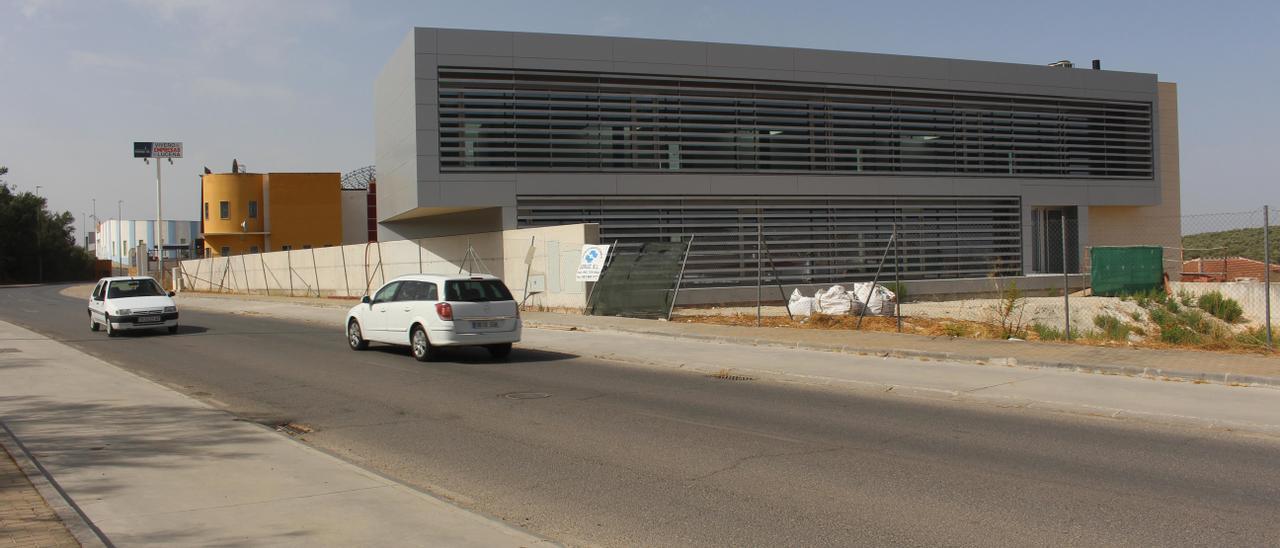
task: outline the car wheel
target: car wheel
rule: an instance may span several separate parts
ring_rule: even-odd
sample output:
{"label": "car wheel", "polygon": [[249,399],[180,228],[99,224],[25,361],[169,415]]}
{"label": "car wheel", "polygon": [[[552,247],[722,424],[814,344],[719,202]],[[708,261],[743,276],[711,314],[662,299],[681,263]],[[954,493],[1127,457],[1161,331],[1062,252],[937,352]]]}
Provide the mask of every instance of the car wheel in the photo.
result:
{"label": "car wheel", "polygon": [[506,343],[504,344],[487,345],[486,348],[494,359],[499,359],[499,360],[507,358],[512,352],[512,343]]}
{"label": "car wheel", "polygon": [[118,336],[118,330],[112,327],[111,319],[109,315],[104,315],[104,326],[106,333],[108,337],[114,337]]}
{"label": "car wheel", "polygon": [[100,326],[93,318],[90,312],[90,331],[96,332],[100,330]]}
{"label": "car wheel", "polygon": [[358,351],[368,349],[368,342],[362,336],[362,332],[360,327],[358,321],[353,319],[349,322],[347,330],[347,337],[350,349]]}
{"label": "car wheel", "polygon": [[171,326],[167,327],[168,333],[171,334],[176,334],[178,331],[178,325],[173,325],[175,326]]}
{"label": "car wheel", "polygon": [[412,354],[417,361],[424,362],[431,361],[436,356],[436,350],[430,343],[424,329],[420,326],[414,326],[410,337]]}

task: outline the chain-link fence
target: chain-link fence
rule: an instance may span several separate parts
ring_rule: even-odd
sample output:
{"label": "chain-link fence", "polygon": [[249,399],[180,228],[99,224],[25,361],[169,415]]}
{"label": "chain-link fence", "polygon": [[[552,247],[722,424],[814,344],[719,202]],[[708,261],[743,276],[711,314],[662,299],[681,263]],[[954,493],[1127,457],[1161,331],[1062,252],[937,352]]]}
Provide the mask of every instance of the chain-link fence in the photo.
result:
{"label": "chain-link fence", "polygon": [[[685,320],[723,323],[887,330],[938,336],[1027,339],[1130,346],[1252,350],[1272,347],[1271,324],[1280,320],[1272,305],[1280,303],[1280,293],[1268,280],[1280,274],[1275,244],[1265,222],[1270,213],[1265,209],[1228,213],[1172,216],[1139,215],[1131,208],[1092,208],[1083,219],[1074,208],[1034,208],[1021,224],[1022,264],[1011,269],[1002,255],[990,257],[990,276],[930,279],[930,265],[946,259],[947,251],[921,238],[903,237],[900,226],[886,224],[876,236],[881,243],[872,268],[840,282],[814,285],[781,280],[791,311],[801,313],[795,320],[787,318],[787,307],[778,300],[768,250],[781,246],[765,222],[761,250],[749,259],[761,263],[763,294],[758,321],[756,304],[744,299],[724,298],[744,306],[682,306],[676,314]],[[973,255],[986,236],[980,236],[971,250],[960,240],[955,254]],[[877,306],[886,299],[899,306]]]}

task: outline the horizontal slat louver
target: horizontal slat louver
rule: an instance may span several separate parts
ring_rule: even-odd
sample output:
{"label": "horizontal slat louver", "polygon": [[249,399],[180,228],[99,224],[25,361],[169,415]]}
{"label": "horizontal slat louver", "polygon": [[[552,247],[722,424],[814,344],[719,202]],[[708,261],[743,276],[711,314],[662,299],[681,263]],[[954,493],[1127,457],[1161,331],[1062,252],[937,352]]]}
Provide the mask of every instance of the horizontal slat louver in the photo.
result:
{"label": "horizontal slat louver", "polygon": [[1150,179],[1153,175],[1153,132],[1151,103],[1077,98],[684,77],[501,69],[441,67],[439,73],[440,166],[443,171],[797,173],[1118,179]]}
{"label": "horizontal slat louver", "polygon": [[764,239],[785,284],[838,283],[867,279],[874,275],[895,222],[901,235],[902,279],[937,279],[1021,275],[1020,199],[1011,197],[916,197],[816,199],[809,198],[547,197],[522,196],[518,198],[518,223],[522,228],[577,223],[600,223],[602,244],[617,240],[622,253],[635,252],[643,242],[696,238],[689,260],[685,280],[689,286],[714,287],[755,284],[757,259],[757,225],[762,223]]}

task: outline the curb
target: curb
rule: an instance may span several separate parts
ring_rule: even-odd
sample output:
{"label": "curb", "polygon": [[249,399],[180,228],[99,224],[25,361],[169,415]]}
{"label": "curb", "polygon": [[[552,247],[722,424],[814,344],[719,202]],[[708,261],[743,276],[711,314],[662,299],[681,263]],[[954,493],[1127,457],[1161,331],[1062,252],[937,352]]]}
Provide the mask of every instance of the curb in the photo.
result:
{"label": "curb", "polygon": [[1210,383],[1275,388],[1280,388],[1280,377],[1275,377],[1229,373],[1212,373],[1117,365],[1105,365],[993,356],[980,356],[971,354],[931,351],[877,348],[852,345],[795,342],[789,343],[774,339],[690,334],[675,334],[657,330],[619,328],[615,327],[590,327],[525,320],[524,325],[531,328],[544,328],[589,331],[605,331],[728,344],[777,347],[855,354],[872,354],[883,357],[965,362],[980,365],[995,365],[1061,369],[1084,373]]}
{"label": "curb", "polygon": [[68,531],[83,548],[106,548],[114,546],[98,528],[92,524],[75,503],[66,494],[21,442],[13,431],[4,422],[0,420],[0,443],[17,464],[22,472],[61,521]]}

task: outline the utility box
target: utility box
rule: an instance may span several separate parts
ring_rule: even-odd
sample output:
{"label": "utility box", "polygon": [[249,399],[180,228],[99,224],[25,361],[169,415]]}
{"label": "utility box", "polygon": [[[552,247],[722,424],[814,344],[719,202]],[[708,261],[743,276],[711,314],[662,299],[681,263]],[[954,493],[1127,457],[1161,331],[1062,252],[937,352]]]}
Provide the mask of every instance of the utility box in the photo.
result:
{"label": "utility box", "polygon": [[1133,294],[1163,287],[1163,248],[1159,246],[1126,246],[1124,247],[1094,247],[1090,249],[1091,275],[1092,294],[1100,296],[1115,296]]}

